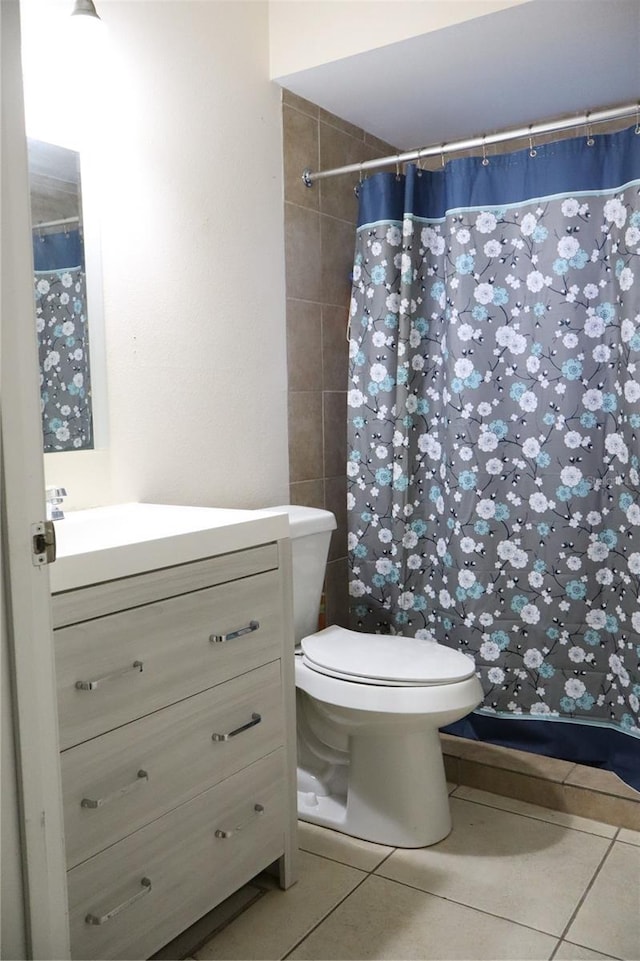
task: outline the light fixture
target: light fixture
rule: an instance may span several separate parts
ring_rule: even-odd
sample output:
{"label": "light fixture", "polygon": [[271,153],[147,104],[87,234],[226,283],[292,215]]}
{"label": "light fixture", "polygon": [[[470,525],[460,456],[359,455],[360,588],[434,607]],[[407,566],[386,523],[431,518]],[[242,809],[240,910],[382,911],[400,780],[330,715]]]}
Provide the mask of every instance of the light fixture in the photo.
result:
{"label": "light fixture", "polygon": [[80,67],[87,77],[95,73],[95,69],[92,65],[92,61],[97,54],[97,49],[103,45],[105,24],[96,10],[94,0],[74,0],[73,8],[69,18],[70,32],[69,36],[73,37],[74,58],[80,56],[85,59],[81,65],[76,60],[75,67]]}
{"label": "light fixture", "polygon": [[70,16],[65,18],[64,32],[66,36],[66,42],[74,54],[69,60],[69,66],[67,82],[69,94],[73,90],[72,97],[74,118],[73,123],[77,130],[77,139],[74,144],[84,147],[91,142],[93,125],[99,122],[100,110],[98,105],[104,92],[104,77],[109,74],[104,68],[106,44],[106,25],[97,12],[94,0],[74,0]]}
{"label": "light fixture", "polygon": [[100,18],[96,10],[93,0],[75,0],[74,7],[70,16],[75,16],[80,15],[94,18],[100,22]]}

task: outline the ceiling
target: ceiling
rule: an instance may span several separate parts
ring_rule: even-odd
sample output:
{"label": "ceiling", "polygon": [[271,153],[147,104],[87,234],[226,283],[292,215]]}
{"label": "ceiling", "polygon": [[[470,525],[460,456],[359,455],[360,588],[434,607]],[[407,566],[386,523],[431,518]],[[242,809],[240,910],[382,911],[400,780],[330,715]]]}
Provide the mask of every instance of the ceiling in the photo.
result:
{"label": "ceiling", "polygon": [[402,150],[473,137],[640,100],[640,0],[532,0],[526,3],[279,78],[279,84]]}

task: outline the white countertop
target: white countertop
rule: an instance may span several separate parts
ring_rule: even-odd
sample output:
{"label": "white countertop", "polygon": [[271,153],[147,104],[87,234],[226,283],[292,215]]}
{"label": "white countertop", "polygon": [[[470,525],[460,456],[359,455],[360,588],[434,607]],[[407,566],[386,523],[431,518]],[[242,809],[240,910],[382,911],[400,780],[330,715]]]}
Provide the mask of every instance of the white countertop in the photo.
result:
{"label": "white countertop", "polygon": [[289,536],[288,515],[257,510],[242,510],[133,503],[129,503],[67,513],[62,521],[56,521],[57,560],[49,567],[51,590],[55,593],[88,585],[256,546]]}

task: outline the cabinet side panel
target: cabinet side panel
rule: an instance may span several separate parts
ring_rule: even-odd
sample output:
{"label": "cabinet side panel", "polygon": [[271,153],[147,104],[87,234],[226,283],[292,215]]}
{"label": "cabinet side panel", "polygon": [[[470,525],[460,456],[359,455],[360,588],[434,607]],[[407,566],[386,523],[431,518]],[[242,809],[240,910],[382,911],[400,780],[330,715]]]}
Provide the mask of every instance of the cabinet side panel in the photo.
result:
{"label": "cabinet side panel", "polygon": [[295,674],[294,663],[295,640],[293,618],[293,593],[291,541],[283,538],[278,544],[280,561],[282,617],[282,653],[281,670],[284,724],[285,762],[285,787],[287,802],[287,821],[285,839],[285,852],[279,863],[279,878],[281,887],[285,889],[297,881],[298,864],[297,815],[297,763],[296,730]]}

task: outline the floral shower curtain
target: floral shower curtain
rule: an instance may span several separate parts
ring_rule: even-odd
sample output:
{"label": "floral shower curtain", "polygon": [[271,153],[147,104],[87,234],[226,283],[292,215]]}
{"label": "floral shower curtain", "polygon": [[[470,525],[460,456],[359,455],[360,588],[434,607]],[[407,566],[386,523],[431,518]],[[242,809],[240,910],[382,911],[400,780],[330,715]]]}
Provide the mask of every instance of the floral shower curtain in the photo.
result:
{"label": "floral shower curtain", "polygon": [[80,231],[67,231],[35,235],[33,242],[35,274],[34,279],[35,306],[40,368],[40,394],[44,453],[91,449],[94,445],[92,420],[86,282],[83,248]]}
{"label": "floral shower curtain", "polygon": [[613,769],[640,790],[640,494],[640,136],[632,129],[587,141],[582,137],[507,155],[454,160],[435,173],[409,167],[405,176],[382,172],[362,183],[350,315],[348,509],[352,627],[363,631],[407,634],[453,646],[473,656],[486,693],[482,707],[452,730],[466,735]]}

